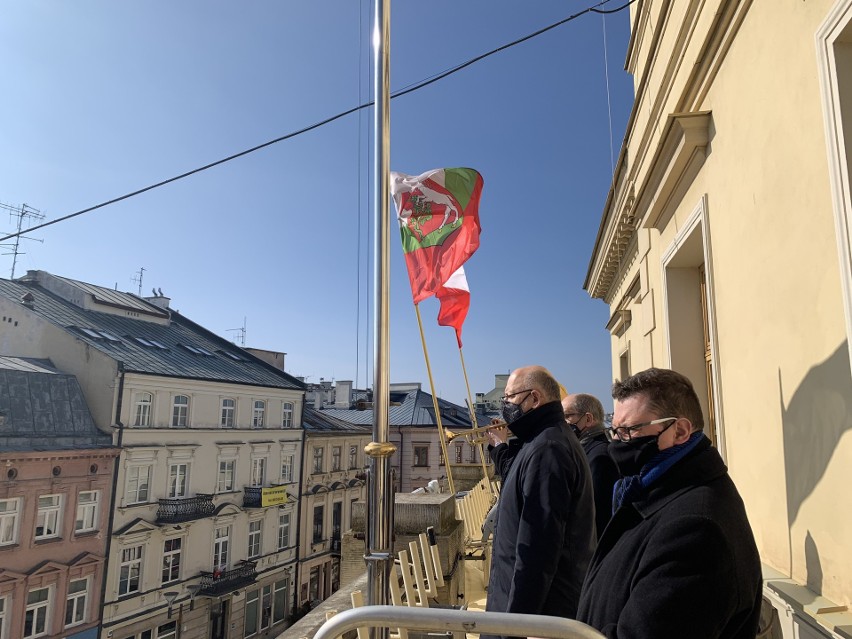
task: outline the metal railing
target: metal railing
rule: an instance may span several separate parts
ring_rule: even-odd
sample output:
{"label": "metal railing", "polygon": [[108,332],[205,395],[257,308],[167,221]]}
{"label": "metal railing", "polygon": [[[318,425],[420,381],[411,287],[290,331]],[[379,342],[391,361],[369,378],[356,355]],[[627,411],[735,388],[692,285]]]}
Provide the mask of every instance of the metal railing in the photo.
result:
{"label": "metal railing", "polygon": [[218,596],[248,585],[255,582],[257,577],[256,562],[252,561],[245,561],[233,569],[221,571],[215,570],[213,572],[201,571],[200,588],[199,594],[212,597]]}
{"label": "metal railing", "polygon": [[423,631],[481,633],[507,636],[538,637],[549,639],[605,639],[602,634],[583,623],[565,618],[536,615],[439,609],[415,608],[392,606],[365,606],[340,613],[324,623],[312,639],[336,639],[347,632],[365,627],[386,628],[404,628],[408,630]]}
{"label": "metal railing", "polygon": [[198,493],[195,497],[167,498],[159,499],[159,508],[157,514],[157,523],[179,523],[212,516],[215,510],[212,494],[206,494]]}

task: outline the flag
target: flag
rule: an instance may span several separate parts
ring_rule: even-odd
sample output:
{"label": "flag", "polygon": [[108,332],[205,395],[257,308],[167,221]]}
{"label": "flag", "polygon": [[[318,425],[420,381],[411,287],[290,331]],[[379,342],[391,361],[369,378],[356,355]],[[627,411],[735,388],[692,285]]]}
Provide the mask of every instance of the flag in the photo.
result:
{"label": "flag", "polygon": [[391,172],[391,189],[398,213],[402,243],[415,305],[436,293],[478,248],[480,230],[478,207],[483,184],[482,176],[476,171],[468,168],[434,169],[418,176],[412,176]]}
{"label": "flag", "polygon": [[438,291],[436,295],[440,302],[440,308],[438,316],[438,324],[442,326],[449,326],[455,328],[459,348],[462,348],[461,332],[470,304],[470,294],[465,274],[464,268],[460,267]]}

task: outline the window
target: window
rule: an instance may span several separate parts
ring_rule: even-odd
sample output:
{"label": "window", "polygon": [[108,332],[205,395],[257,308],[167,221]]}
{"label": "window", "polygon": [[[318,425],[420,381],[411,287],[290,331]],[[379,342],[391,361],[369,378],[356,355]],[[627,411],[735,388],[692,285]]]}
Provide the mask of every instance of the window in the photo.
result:
{"label": "window", "polygon": [[414,459],[413,466],[429,466],[428,457],[429,449],[429,445],[414,445]]}
{"label": "window", "polygon": [[172,621],[161,625],[157,627],[157,632],[156,639],[175,639],[177,636],[177,621]]}
{"label": "window", "polygon": [[253,428],[264,428],[264,423],[265,409],[266,405],[264,401],[260,400],[254,402],[252,425]]}
{"label": "window", "polygon": [[59,536],[59,531],[58,527],[61,520],[60,516],[61,506],[61,495],[39,496],[35,538],[40,539],[55,537]]}
{"label": "window", "polygon": [[[244,637],[251,637],[260,631],[264,631],[268,630],[272,622],[273,614],[273,585],[269,584],[264,586],[260,589],[247,592],[246,598],[245,615],[245,626]],[[277,607],[278,587],[281,582],[276,582],[276,605]],[[278,610],[276,609],[275,613],[277,622]],[[281,620],[283,620],[283,611],[281,614]]]}
{"label": "window", "polygon": [[252,464],[250,482],[250,486],[259,487],[264,485],[266,478],[266,458],[252,458]]}
{"label": "window", "polygon": [[315,566],[310,570],[309,585],[309,601],[315,601],[320,599],[320,566]]}
{"label": "window", "polygon": [[228,569],[229,555],[229,536],[230,530],[228,526],[216,528],[214,536],[214,555],[213,560],[214,570],[224,571]]}
{"label": "window", "polygon": [[234,490],[236,460],[220,460],[219,465],[217,487],[217,492],[220,493]]}
{"label": "window", "polygon": [[313,473],[315,474],[323,472],[324,466],[324,448],[320,447],[315,447],[313,453]]}
{"label": "window", "polygon": [[339,446],[333,446],[332,449],[332,471],[341,471],[341,466],[342,448]]}
{"label": "window", "polygon": [[180,498],[188,496],[188,464],[184,463],[170,464],[169,475],[168,498]]}
{"label": "window", "polygon": [[324,506],[320,505],[314,507],[313,526],[313,543],[317,543],[323,541],[323,530]]}
{"label": "window", "polygon": [[189,397],[182,395],[178,395],[174,397],[172,421],[171,425],[177,427],[186,427],[188,424],[188,417]]}
{"label": "window", "polygon": [[262,520],[251,521],[249,525],[248,546],[248,557],[253,558],[257,557],[261,554],[262,540]]}
{"label": "window", "polygon": [[[19,508],[18,503],[19,499],[4,499],[0,501],[0,546],[17,543],[17,531]],[[2,631],[2,626],[0,626],[0,631]]]}
{"label": "window", "polygon": [[445,465],[445,461],[444,452],[442,448],[439,448],[439,466],[443,466]]}
{"label": "window", "polygon": [[86,604],[88,583],[86,578],[71,580],[68,586],[68,594],[66,603],[65,622],[66,627],[82,623],[86,621]]}
{"label": "window", "polygon": [[134,426],[145,427],[150,426],[152,399],[152,395],[149,393],[142,393],[137,396],[135,407]]}
{"label": "window", "polygon": [[279,512],[278,543],[278,549],[281,550],[290,546],[290,513],[285,513]]}
{"label": "window", "polygon": [[455,446],[455,462],[458,463],[462,463],[462,459],[463,449],[461,444]]}
{"label": "window", "polygon": [[180,580],[180,570],[182,546],[182,537],[164,540],[163,556],[162,584],[170,582]]}
{"label": "window", "polygon": [[125,499],[127,504],[145,503],[148,502],[151,470],[151,466],[148,465],[144,466],[129,466],[127,469],[127,474]]}
{"label": "window", "polygon": [[472,463],[476,463],[477,460],[476,455],[476,447],[470,444],[469,449],[469,462]]}
{"label": "window", "polygon": [[288,402],[283,402],[282,428],[293,428],[293,411],[294,407],[292,403]]}
{"label": "window", "polygon": [[48,614],[50,594],[50,588],[42,588],[29,591],[27,597],[27,603],[25,615],[24,634],[24,638],[37,637],[47,634],[48,624]]}
{"label": "window", "polygon": [[6,597],[0,597],[0,639],[6,637],[5,629],[6,611]]}
{"label": "window", "polygon": [[235,412],[235,399],[226,398],[221,400],[221,412],[220,425],[224,428],[230,428],[234,426]]}
{"label": "window", "polygon": [[293,475],[294,455],[282,455],[281,479],[282,483],[293,482]]}
{"label": "window", "polygon": [[349,455],[348,466],[349,470],[358,468],[357,461],[357,446],[353,445],[349,449]]}
{"label": "window", "polygon": [[81,491],[78,496],[76,519],[75,520],[75,532],[86,532],[95,530],[97,526],[99,491]]}
{"label": "window", "polygon": [[286,616],[286,606],[288,599],[287,593],[288,591],[288,581],[286,579],[274,582],[273,607],[273,616],[272,623],[276,624],[284,620]]}
{"label": "window", "polygon": [[121,554],[119,576],[119,596],[122,596],[138,592],[140,588],[140,578],[142,559],[143,545],[138,545],[122,549]]}

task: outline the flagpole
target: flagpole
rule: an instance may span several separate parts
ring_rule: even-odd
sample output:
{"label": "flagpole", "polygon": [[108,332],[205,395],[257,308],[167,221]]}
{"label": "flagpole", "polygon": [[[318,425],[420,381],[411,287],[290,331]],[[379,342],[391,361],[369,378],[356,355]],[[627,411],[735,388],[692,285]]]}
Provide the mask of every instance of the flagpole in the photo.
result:
{"label": "flagpole", "polygon": [[446,435],[442,423],[438,400],[433,379],[421,316],[418,304],[414,304],[417,318],[430,386],[435,414],[439,435],[439,439],[445,464],[450,492],[454,495],[456,494],[452,473],[446,440]]}
{"label": "flagpole", "polygon": [[[470,415],[472,427],[476,428],[478,424],[476,419],[474,406],[463,353],[462,347],[459,345],[458,349],[468,397],[468,407]],[[495,495],[494,487],[489,479],[487,466],[485,460],[485,452],[483,444],[480,442],[478,446],[483,474],[483,479],[487,481],[492,495]]]}
{"label": "flagpole", "polygon": [[[389,582],[392,565],[393,495],[390,459],[397,448],[388,441],[389,427],[389,303],[390,279],[390,192],[389,188],[390,122],[389,64],[390,60],[390,0],[376,0],[373,36],[374,58],[374,248],[374,364],[373,403],[373,441],[364,448],[369,459],[366,541],[366,559],[368,578],[368,604],[373,605],[387,605],[389,601]],[[388,628],[371,629],[371,636],[377,639],[386,639],[389,633]]]}

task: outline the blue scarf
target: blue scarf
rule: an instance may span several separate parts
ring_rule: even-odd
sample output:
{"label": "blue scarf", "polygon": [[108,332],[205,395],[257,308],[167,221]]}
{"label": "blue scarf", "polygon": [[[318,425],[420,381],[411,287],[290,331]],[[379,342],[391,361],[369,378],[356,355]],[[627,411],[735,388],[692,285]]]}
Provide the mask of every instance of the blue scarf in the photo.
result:
{"label": "blue scarf", "polygon": [[639,474],[625,477],[616,481],[613,490],[613,514],[623,504],[638,501],[646,497],[648,487],[665,474],[670,468],[694,449],[705,436],[700,430],[692,433],[689,439],[682,444],[673,446],[659,452],[646,464],[642,468]]}

